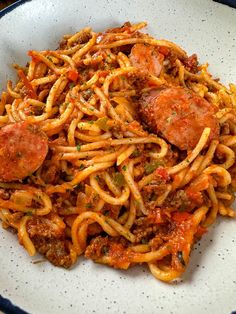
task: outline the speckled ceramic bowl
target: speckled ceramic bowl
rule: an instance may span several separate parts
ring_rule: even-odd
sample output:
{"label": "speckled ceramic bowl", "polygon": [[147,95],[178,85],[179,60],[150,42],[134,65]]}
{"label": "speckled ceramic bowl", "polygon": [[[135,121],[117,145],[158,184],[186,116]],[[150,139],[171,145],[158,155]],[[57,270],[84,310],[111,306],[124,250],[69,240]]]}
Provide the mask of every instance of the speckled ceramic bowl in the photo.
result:
{"label": "speckled ceramic bowl", "polygon": [[[221,219],[195,247],[188,270],[179,283],[165,284],[154,279],[145,267],[135,267],[127,271],[116,270],[81,259],[71,271],[53,267],[50,263],[33,264],[32,260],[18,243],[16,236],[5,230],[0,229],[0,294],[27,311],[33,313],[128,313],[133,314],[143,313],[218,314],[230,314],[236,307],[236,220]],[[160,38],[166,38],[183,46],[190,54],[196,52],[202,62],[209,61],[211,72],[225,82],[236,81],[236,10],[209,0],[118,0],[33,0],[14,7],[0,18],[0,89],[5,87],[6,79],[15,76],[9,64],[16,62],[24,65],[27,60],[26,51],[33,48],[38,49],[54,48],[63,34],[74,32],[82,27],[90,25],[96,30],[118,25],[128,20],[135,22],[145,20],[149,23],[148,32]]]}

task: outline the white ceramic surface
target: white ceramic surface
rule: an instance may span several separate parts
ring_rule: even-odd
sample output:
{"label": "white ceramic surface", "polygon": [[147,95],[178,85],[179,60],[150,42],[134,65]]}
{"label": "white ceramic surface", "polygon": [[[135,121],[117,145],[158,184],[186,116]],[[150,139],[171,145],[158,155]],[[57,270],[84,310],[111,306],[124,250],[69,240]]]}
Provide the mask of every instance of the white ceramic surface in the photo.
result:
{"label": "white ceramic surface", "polygon": [[[4,230],[0,230],[0,293],[31,313],[134,313],[205,314],[230,314],[236,307],[236,221],[223,219],[200,241],[193,253],[188,270],[179,283],[165,284],[154,279],[145,267],[135,267],[127,271],[116,270],[81,259],[75,267],[70,271],[54,267],[50,263],[33,264],[32,260],[18,243],[16,236]],[[191,54],[196,52],[202,62],[209,61],[211,72],[217,77],[221,77],[224,82],[236,81],[236,10],[207,0],[105,0],[33,0],[18,7],[0,19],[0,89],[5,87],[5,79],[15,77],[9,65],[16,62],[24,65],[27,60],[26,51],[33,48],[38,49],[55,48],[62,34],[74,32],[82,27],[90,25],[97,31],[128,21],[135,22],[145,20],[149,23],[148,32],[160,38],[165,38],[180,44]]]}

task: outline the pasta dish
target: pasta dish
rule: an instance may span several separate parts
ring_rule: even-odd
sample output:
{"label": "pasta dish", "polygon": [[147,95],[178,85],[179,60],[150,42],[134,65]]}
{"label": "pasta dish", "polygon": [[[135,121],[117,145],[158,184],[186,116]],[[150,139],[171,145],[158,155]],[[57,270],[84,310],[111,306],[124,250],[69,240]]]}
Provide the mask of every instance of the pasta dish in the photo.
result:
{"label": "pasta dish", "polygon": [[199,64],[196,54],[188,56],[184,50],[170,41],[156,39],[140,31],[147,23],[131,24],[127,22],[123,26],[96,33],[90,27],[73,34],[64,35],[57,50],[28,51],[30,60],[25,67],[14,65],[18,75],[17,84],[7,81],[7,90],[2,92],[0,107],[0,216],[3,227],[16,232],[20,243],[27,251],[30,256],[40,253],[54,265],[68,268],[75,264],[80,254],[96,262],[125,270],[136,264],[147,264],[152,274],[158,279],[166,282],[180,277],[187,267],[193,246],[216,220],[218,216],[235,217],[235,213],[231,206],[234,200],[236,181],[235,153],[236,149],[236,86],[230,83],[228,88],[208,72],[208,64]]}

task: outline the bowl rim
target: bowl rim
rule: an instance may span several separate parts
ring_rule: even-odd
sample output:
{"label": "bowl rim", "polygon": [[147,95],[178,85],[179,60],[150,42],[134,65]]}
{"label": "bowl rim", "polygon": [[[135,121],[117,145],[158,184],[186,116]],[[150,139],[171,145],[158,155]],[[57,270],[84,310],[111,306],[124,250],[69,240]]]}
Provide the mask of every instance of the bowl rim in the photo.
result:
{"label": "bowl rim", "polygon": [[5,15],[13,10],[19,6],[27,2],[31,1],[33,0],[18,0],[16,1],[10,5],[1,10],[0,11],[0,19]]}
{"label": "bowl rim", "polygon": [[[27,312],[15,305],[8,299],[3,297],[2,293],[1,295],[0,293],[0,310],[4,312],[2,313],[11,313],[22,314],[26,314]],[[13,10],[17,8],[19,6],[27,2],[31,1],[33,0],[17,0],[17,1],[1,10],[0,11],[0,19],[4,16],[9,13]]]}
{"label": "bowl rim", "polygon": [[[10,299],[4,297],[3,294],[0,293],[0,311],[2,311],[7,314],[10,313],[23,314],[27,314],[29,313],[16,305],[14,305]],[[0,10],[0,19],[18,7],[28,2],[30,2],[33,0],[16,0],[15,2],[8,6]],[[236,0],[230,0],[220,1],[212,0],[215,2],[222,5],[225,4],[234,8],[235,3],[236,5]],[[236,314],[236,311],[232,311],[231,314]]]}

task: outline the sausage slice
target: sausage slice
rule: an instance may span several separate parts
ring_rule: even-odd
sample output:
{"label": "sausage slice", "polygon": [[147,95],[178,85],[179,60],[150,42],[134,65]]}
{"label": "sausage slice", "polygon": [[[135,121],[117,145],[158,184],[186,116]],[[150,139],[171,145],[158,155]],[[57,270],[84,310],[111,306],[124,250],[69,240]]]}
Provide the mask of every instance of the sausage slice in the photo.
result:
{"label": "sausage slice", "polygon": [[148,72],[153,75],[158,76],[159,76],[160,73],[162,69],[163,63],[163,59],[164,59],[163,55],[159,53],[157,47],[141,44],[136,44],[132,47],[130,55],[130,60],[133,66],[145,72]]}
{"label": "sausage slice", "polygon": [[47,154],[48,150],[47,136],[36,126],[30,125],[24,121],[19,123],[11,124],[4,127],[0,129],[0,181],[7,182],[18,180],[21,180],[27,176],[31,175],[35,171],[40,167],[44,160]]}
{"label": "sausage slice", "polygon": [[142,95],[139,101],[139,108],[142,119],[152,132],[157,133],[161,133],[163,137],[167,139],[170,143],[175,145],[182,150],[192,150],[198,142],[205,127],[211,128],[211,131],[208,142],[219,137],[219,124],[215,116],[215,108],[208,101],[194,93],[182,87],[171,87],[160,90],[161,89],[154,89],[149,92]]}

